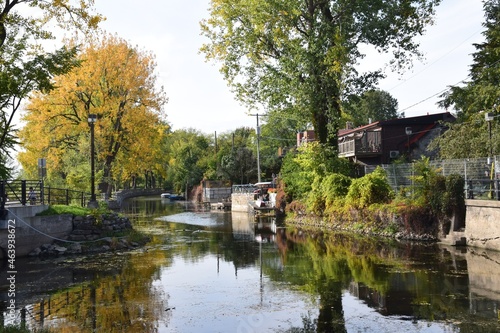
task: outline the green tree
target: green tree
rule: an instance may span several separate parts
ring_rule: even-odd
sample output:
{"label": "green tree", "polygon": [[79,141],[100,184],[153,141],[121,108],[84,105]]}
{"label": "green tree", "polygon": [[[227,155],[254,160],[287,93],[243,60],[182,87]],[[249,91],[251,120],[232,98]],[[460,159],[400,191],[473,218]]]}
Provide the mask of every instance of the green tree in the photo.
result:
{"label": "green tree", "polygon": [[456,110],[461,120],[467,120],[472,114],[484,111],[492,111],[499,112],[500,102],[500,4],[498,0],[486,0],[483,5],[485,14],[485,20],[483,24],[486,30],[482,33],[485,37],[485,41],[480,44],[475,44],[476,51],[473,55],[473,63],[470,68],[469,79],[464,86],[452,86],[446,93],[442,95],[443,99],[439,103],[441,107],[447,108],[452,107]]}
{"label": "green tree", "polygon": [[305,119],[313,125],[319,141],[336,147],[341,109],[341,100],[348,90],[361,86],[371,86],[382,74],[378,71],[359,75],[355,69],[356,63],[364,56],[359,48],[363,44],[368,44],[383,52],[392,52],[394,56],[392,63],[400,69],[410,64],[413,54],[418,54],[417,44],[412,38],[423,33],[426,25],[430,22],[436,6],[441,0],[407,0],[385,1],[343,0],[329,1],[317,0],[303,1],[297,0],[289,1],[211,0],[210,17],[201,23],[203,33],[210,41],[201,48],[208,59],[222,62],[221,72],[242,102],[251,106],[262,104],[266,110],[284,112]]}
{"label": "green tree", "polygon": [[344,107],[345,112],[349,114],[354,123],[355,126],[360,126],[368,124],[370,120],[375,121],[379,121],[397,118],[404,117],[404,114],[400,114],[397,112],[398,108],[398,101],[393,97],[388,92],[376,89],[371,89],[364,92],[360,97],[356,96],[351,97]]}
{"label": "green tree", "polygon": [[257,173],[256,156],[254,153],[255,131],[251,128],[243,127],[236,129],[233,133],[228,133],[222,137],[219,153],[219,161],[218,176],[223,179],[229,180],[236,184],[246,184],[257,181]]}
{"label": "green tree", "polygon": [[167,152],[169,160],[167,166],[167,180],[170,186],[177,192],[183,192],[190,189],[194,186],[199,184],[203,179],[204,175],[208,168],[207,161],[207,157],[214,151],[210,146],[210,140],[200,132],[193,129],[184,129],[173,131],[167,140]]}
{"label": "green tree", "polygon": [[[492,128],[492,149],[494,154],[498,154],[500,150],[498,143],[499,129],[498,117],[500,112],[500,0],[489,0],[484,2],[485,21],[483,25],[486,29],[483,33],[486,39],[483,43],[475,45],[476,51],[473,55],[473,63],[470,68],[469,78],[463,86],[453,86],[443,95],[439,105],[444,108],[454,108],[457,112],[457,123],[451,126],[444,136],[436,139],[432,147],[438,147],[442,158],[463,158],[488,156],[490,144],[489,131],[488,125]],[[493,112],[495,117],[490,125],[485,122],[484,112]]]}

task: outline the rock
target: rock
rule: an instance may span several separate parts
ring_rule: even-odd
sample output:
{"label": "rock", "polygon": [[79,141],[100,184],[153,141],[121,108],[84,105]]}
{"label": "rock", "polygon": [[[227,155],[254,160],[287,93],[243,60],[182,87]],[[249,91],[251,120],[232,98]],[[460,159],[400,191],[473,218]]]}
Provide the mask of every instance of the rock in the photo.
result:
{"label": "rock", "polygon": [[68,248],[68,253],[77,254],[82,253],[82,247],[80,243],[72,243]]}
{"label": "rock", "polygon": [[67,250],[67,248],[65,247],[59,246],[55,245],[57,246],[54,246],[52,250],[58,254],[64,254]]}
{"label": "rock", "polygon": [[35,248],[35,249],[31,251],[28,255],[29,256],[34,257],[39,256],[42,251],[40,248]]}

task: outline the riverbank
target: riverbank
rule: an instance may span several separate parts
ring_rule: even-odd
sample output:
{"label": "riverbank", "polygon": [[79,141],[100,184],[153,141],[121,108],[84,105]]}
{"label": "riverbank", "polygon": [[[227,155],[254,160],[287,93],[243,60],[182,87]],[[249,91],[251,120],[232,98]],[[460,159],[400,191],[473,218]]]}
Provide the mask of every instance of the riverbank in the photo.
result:
{"label": "riverbank", "polygon": [[384,212],[378,212],[376,219],[372,215],[365,211],[357,211],[351,213],[356,215],[356,218],[352,217],[348,219],[336,219],[330,222],[327,218],[312,215],[296,214],[286,217],[285,222],[286,225],[306,229],[311,229],[329,231],[344,232],[374,237],[379,237],[396,239],[401,240],[431,242],[438,242],[440,239],[439,232],[442,228],[435,224],[430,224],[423,228],[421,223],[420,231],[415,228],[410,228],[404,216],[396,214]]}

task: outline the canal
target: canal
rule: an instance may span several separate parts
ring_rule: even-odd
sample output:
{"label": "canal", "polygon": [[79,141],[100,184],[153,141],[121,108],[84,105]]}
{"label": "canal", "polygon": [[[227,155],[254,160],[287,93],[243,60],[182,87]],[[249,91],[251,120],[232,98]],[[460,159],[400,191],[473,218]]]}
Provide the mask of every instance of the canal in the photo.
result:
{"label": "canal", "polygon": [[[54,332],[335,332],[500,332],[500,253],[474,249],[447,247],[436,244],[421,244],[375,239],[345,234],[313,232],[284,227],[271,218],[257,220],[246,214],[204,210],[182,202],[174,202],[154,197],[129,199],[123,210],[136,228],[151,235],[151,242],[144,247],[131,251],[42,259],[26,258],[17,260],[16,301],[16,322],[22,321],[32,329],[47,328]],[[0,323],[6,325],[12,322],[6,308],[9,288],[5,265],[0,273]]]}

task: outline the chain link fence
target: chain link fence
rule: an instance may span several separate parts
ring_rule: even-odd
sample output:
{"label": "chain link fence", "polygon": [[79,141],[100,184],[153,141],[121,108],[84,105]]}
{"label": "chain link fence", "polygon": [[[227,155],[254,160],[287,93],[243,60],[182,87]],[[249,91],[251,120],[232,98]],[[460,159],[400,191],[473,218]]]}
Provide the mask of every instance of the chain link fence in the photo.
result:
{"label": "chain link fence", "polygon": [[[440,160],[430,161],[430,166],[439,172],[444,176],[455,174],[461,175],[466,180],[466,188],[463,190],[472,190],[476,193],[475,197],[478,198],[492,190],[492,187],[497,188],[496,184],[500,176],[500,169],[499,164],[500,160],[500,156],[496,156],[492,158],[478,158],[462,159]],[[389,183],[394,190],[396,191],[402,187],[414,187],[412,178],[415,174],[415,163],[395,164],[384,164],[379,166],[386,171]],[[365,174],[373,172],[378,165],[367,165],[365,168]],[[467,197],[471,198],[472,193],[467,193]]]}

